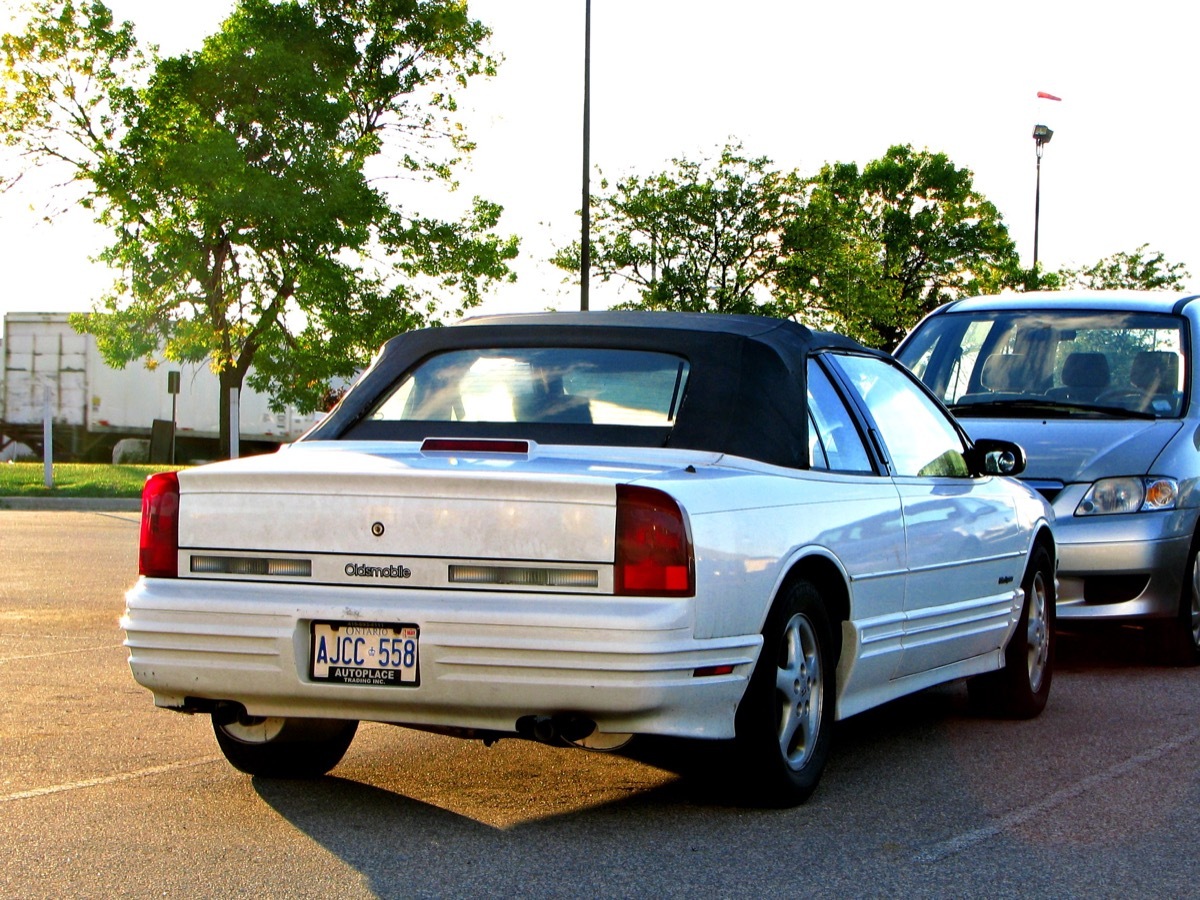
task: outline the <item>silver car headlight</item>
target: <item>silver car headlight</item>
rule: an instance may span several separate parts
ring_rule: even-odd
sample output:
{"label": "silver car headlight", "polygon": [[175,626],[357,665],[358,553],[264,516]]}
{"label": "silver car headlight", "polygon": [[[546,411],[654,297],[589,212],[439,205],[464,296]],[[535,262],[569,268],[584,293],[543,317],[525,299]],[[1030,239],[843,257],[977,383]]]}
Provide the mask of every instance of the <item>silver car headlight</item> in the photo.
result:
{"label": "silver car headlight", "polygon": [[1075,516],[1087,516],[1156,511],[1175,508],[1178,495],[1178,483],[1173,478],[1130,476],[1100,479],[1090,487],[1075,510]]}

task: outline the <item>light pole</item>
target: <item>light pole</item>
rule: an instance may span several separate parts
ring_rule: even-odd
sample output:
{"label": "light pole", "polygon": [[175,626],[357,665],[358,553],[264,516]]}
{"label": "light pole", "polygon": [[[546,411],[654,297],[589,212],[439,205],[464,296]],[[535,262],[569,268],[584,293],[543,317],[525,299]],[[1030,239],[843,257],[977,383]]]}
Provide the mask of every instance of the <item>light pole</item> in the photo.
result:
{"label": "light pole", "polygon": [[1036,274],[1038,260],[1039,238],[1040,200],[1040,176],[1041,162],[1045,144],[1050,142],[1053,132],[1050,128],[1044,125],[1039,124],[1034,127],[1033,136],[1035,141],[1036,163],[1035,219],[1033,251],[1033,269]]}
{"label": "light pole", "polygon": [[584,60],[582,159],[581,259],[580,270],[581,285],[580,302],[581,311],[589,311],[590,241],[590,56],[591,30],[591,0],[585,0],[585,37]]}

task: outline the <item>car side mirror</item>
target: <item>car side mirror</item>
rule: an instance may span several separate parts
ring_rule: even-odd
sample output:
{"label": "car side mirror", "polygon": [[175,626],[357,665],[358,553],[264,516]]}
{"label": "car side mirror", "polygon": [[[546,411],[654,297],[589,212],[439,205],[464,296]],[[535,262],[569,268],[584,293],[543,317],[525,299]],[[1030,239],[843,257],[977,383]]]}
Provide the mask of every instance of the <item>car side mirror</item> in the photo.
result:
{"label": "car side mirror", "polygon": [[983,438],[976,441],[966,455],[973,471],[979,474],[988,474],[1006,476],[1015,476],[1020,474],[1026,469],[1027,457],[1022,447],[1014,442],[1004,440]]}

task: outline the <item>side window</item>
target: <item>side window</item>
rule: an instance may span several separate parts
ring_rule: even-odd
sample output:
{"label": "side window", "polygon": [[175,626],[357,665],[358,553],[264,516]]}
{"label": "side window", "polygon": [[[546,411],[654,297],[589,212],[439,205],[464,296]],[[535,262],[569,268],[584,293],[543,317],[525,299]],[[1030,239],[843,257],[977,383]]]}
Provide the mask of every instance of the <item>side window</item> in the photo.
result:
{"label": "side window", "polygon": [[820,436],[820,430],[811,412],[808,417],[809,437],[809,453],[810,469],[827,470],[830,468],[827,454],[825,452],[823,443]]}
{"label": "side window", "polygon": [[809,437],[811,468],[864,473],[873,473],[873,468],[859,432],[848,409],[828,378],[814,359],[810,359],[807,368],[807,384],[810,432]]}
{"label": "side window", "polygon": [[905,372],[881,358],[846,355],[837,355],[837,363],[848,376],[852,387],[862,399],[878,428],[896,474],[903,476],[969,477],[969,470],[963,455],[964,445],[958,432],[943,411],[922,392]]}

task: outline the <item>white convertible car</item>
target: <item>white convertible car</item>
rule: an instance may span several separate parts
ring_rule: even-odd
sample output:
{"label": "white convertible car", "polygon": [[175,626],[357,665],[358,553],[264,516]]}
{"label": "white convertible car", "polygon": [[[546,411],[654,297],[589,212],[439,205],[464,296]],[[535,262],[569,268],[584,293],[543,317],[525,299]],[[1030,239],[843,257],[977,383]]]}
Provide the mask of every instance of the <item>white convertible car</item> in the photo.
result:
{"label": "white convertible car", "polygon": [[1013,478],[1025,464],[1021,447],[1002,440],[971,442],[937,400],[889,355],[783,320],[691,314],[598,312],[480,318],[462,325],[407,333],[390,341],[335,410],[299,442],[272,454],[152,476],[144,491],[139,572],[122,621],[133,674],[163,708],[211,715],[218,744],[233,766],[252,774],[285,777],[321,776],[340,761],[362,719],[484,740],[521,737],[594,749],[619,749],[634,735],[668,735],[722,742],[735,755],[746,801],[782,805],[802,802],[818,783],[837,720],[931,685],[967,677],[973,699],[999,715],[1032,716],[1043,710],[1052,676],[1056,553],[1048,504]]}

